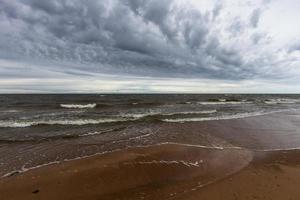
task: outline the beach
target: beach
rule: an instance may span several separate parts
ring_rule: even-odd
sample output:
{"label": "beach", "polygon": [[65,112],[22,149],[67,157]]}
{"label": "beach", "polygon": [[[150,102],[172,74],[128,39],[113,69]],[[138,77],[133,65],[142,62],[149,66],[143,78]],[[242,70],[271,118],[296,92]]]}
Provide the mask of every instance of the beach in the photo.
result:
{"label": "beach", "polygon": [[300,104],[300,0],[216,0],[212,1],[202,0],[0,0],[0,200],[300,200]]}
{"label": "beach", "polygon": [[34,198],[49,199],[151,199],[161,198],[166,199],[177,194],[187,193],[195,189],[199,188],[237,172],[248,164],[252,157],[251,153],[245,150],[236,149],[220,150],[205,149],[201,148],[167,144],[156,146],[139,148],[116,152],[94,157],[46,167],[30,171],[20,176],[12,177],[8,178],[1,183],[1,194],[6,199],[30,199]]}
{"label": "beach", "polygon": [[[155,147],[150,147],[118,152],[46,167],[30,171],[19,176],[11,177],[1,180],[0,189],[3,199],[158,199],[278,199],[298,199],[300,194],[298,189],[300,174],[300,152],[297,150],[257,153],[252,161],[252,153],[246,150],[231,149],[227,150],[205,150],[194,147],[187,147],[175,145],[164,145]],[[201,157],[202,162],[197,163],[191,159],[200,159],[192,156],[193,152]],[[186,159],[172,163],[172,159],[182,159],[181,155]],[[213,161],[209,157],[213,156]]]}
{"label": "beach", "polygon": [[[239,119],[223,120],[161,125],[161,129],[165,131],[172,131],[193,130],[190,134],[165,140],[161,137],[160,142],[117,149],[78,159],[63,161],[23,172],[10,175],[0,179],[0,192],[2,199],[109,199],[299,199],[300,193],[297,187],[300,183],[300,146],[299,125],[300,119],[298,111],[290,111]],[[197,132],[202,133],[202,138],[196,137]],[[209,137],[204,137],[205,133],[209,133]]]}
{"label": "beach", "polygon": [[279,200],[288,199],[293,200],[299,199],[300,193],[298,187],[300,183],[299,179],[300,177],[300,162],[299,157],[300,153],[299,150],[292,150],[288,151],[282,151],[259,154],[254,159],[249,166],[234,175],[206,187],[202,189],[183,196],[177,199],[188,199],[192,200],[197,199],[219,199],[217,200],[228,199],[232,200],[237,199],[266,199]]}

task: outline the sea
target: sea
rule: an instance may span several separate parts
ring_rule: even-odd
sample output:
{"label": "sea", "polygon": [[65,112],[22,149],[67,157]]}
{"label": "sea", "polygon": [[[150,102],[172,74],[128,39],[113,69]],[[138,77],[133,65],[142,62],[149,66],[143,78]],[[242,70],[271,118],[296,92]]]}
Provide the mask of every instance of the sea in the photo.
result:
{"label": "sea", "polygon": [[[10,176],[42,166],[118,150],[131,147],[171,142],[193,142],[200,145],[219,146],[225,144],[211,136],[205,140],[203,134],[192,128],[188,128],[188,123],[204,123],[208,121],[239,119],[264,115],[274,113],[300,109],[300,95],[258,94],[17,94],[1,94],[0,99],[0,177]],[[189,136],[189,132],[193,132],[193,137]]]}

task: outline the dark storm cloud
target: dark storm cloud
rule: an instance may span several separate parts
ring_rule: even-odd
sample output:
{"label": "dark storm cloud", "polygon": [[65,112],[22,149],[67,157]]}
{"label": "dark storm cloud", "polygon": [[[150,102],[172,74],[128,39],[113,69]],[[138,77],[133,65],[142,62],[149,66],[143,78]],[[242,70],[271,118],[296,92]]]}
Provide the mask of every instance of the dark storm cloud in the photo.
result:
{"label": "dark storm cloud", "polygon": [[[216,31],[212,29],[216,17],[220,15],[222,4],[217,3],[211,11],[200,12],[191,6],[179,7],[174,0],[111,0],[107,1],[85,0],[0,0],[0,57],[5,59],[20,60],[39,63],[44,62],[46,68],[51,65],[53,70],[63,72],[67,74],[88,72],[95,73],[112,73],[149,76],[176,77],[190,77],[232,79],[245,79],[257,76],[258,67],[256,62],[249,62],[239,50],[224,45],[222,39],[218,39]],[[261,12],[258,8],[252,12],[251,21],[251,27],[257,27]],[[236,21],[229,28],[237,34],[242,30],[242,22]]]}

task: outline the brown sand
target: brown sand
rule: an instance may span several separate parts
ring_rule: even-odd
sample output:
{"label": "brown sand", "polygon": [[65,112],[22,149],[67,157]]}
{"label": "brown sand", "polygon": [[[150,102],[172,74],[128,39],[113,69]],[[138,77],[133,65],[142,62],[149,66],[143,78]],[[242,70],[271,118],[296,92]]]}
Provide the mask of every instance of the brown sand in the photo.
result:
{"label": "brown sand", "polygon": [[247,168],[236,174],[228,178],[210,185],[201,189],[179,197],[178,199],[199,200],[197,199],[206,200],[234,200],[236,199],[241,200],[252,199],[254,200],[259,199],[282,200],[296,200],[300,199],[300,192],[299,188],[300,184],[300,150],[292,150],[290,151],[282,151],[266,153],[257,153],[252,163]]}
{"label": "brown sand", "polygon": [[[254,159],[253,153],[243,149],[209,149],[168,144],[157,146],[130,149],[63,163],[32,170],[23,174],[5,178],[0,181],[0,200],[20,199],[24,200],[31,199],[62,199],[66,200],[71,199],[162,199],[182,199],[192,200],[197,199],[206,200],[256,199],[300,199],[300,193],[300,150],[268,152],[254,152]],[[251,165],[247,164],[252,160]]]}
{"label": "brown sand", "polygon": [[30,171],[26,173],[12,177],[8,177],[0,181],[0,189],[1,199],[9,200],[12,199],[80,199],[166,199],[170,197],[185,194],[212,182],[219,180],[236,172],[248,165],[252,158],[252,153],[247,150],[239,149],[211,149],[169,144],[156,146],[131,149],[92,157],[84,159],[66,162],[62,164],[50,166]]}

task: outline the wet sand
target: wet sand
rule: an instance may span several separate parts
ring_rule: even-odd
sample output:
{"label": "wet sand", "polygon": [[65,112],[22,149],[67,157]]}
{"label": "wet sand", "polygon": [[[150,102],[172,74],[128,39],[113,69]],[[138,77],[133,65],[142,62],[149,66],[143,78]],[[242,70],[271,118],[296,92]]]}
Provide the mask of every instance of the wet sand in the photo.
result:
{"label": "wet sand", "polygon": [[243,149],[210,149],[170,144],[157,146],[130,149],[125,151],[120,151],[45,167],[30,171],[23,174],[5,178],[0,181],[0,189],[1,199],[9,200],[18,199],[65,199],[108,199],[173,199],[184,200],[205,199],[209,200],[214,199],[299,199],[300,195],[299,187],[300,181],[300,150],[269,152],[253,152]]}
{"label": "wet sand", "polygon": [[249,166],[234,175],[205,187],[201,189],[182,196],[176,199],[184,200],[182,199],[193,200],[199,199],[204,200],[236,200],[234,199],[243,200],[250,199],[257,200],[255,199],[285,200],[295,200],[300,199],[300,192],[299,188],[300,182],[300,150],[289,150],[291,151],[265,152],[258,152]]}
{"label": "wet sand", "polygon": [[[201,127],[201,132],[209,132],[214,136],[228,141],[224,148],[209,148],[201,146],[191,145],[169,144],[153,145],[145,147],[137,147],[94,156],[87,158],[55,164],[28,171],[28,172],[0,179],[0,199],[10,200],[17,199],[76,199],[153,199],[223,199],[300,199],[300,191],[298,187],[300,183],[300,150],[292,150],[296,146],[298,141],[296,136],[299,129],[299,115],[294,112],[236,120],[228,120],[217,122],[179,124],[183,129]],[[201,143],[201,141],[192,141],[194,133],[181,140],[185,143]],[[262,151],[262,149],[289,148],[290,146],[291,150],[269,151]],[[174,142],[178,142],[178,137]],[[242,148],[233,147],[238,146]]]}
{"label": "wet sand", "polygon": [[167,199],[173,196],[177,196],[194,190],[233,174],[247,166],[252,159],[252,153],[244,149],[214,149],[173,144],[165,144],[156,146],[135,148],[96,156],[89,158],[67,162],[60,164],[37,169],[17,176],[2,179],[0,183],[0,193],[4,199],[94,199]]}

